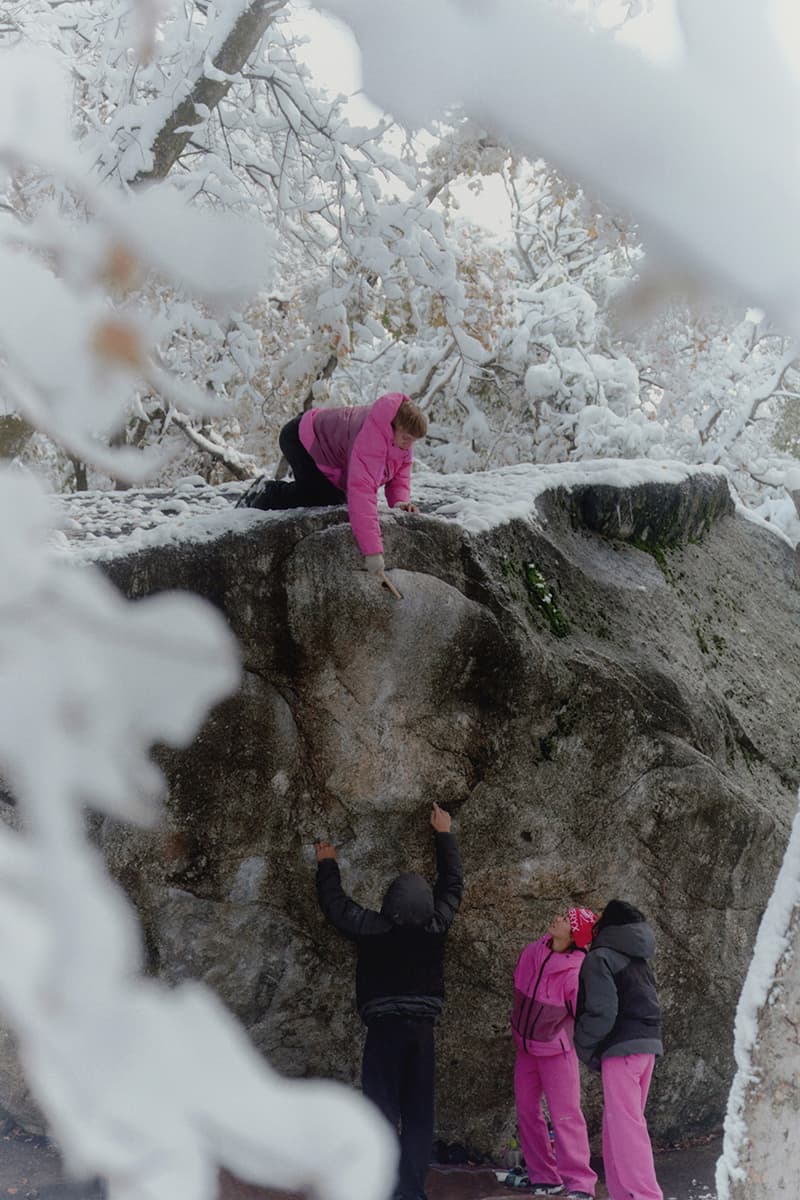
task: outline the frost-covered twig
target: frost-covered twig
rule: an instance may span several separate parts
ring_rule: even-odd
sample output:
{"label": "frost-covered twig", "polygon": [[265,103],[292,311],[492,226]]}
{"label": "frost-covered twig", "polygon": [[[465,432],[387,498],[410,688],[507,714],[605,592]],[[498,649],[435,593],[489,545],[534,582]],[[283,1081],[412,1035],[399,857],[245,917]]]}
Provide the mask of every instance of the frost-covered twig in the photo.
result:
{"label": "frost-covered twig", "polygon": [[188,417],[174,410],[169,415],[170,422],[178,426],[190,441],[213,460],[222,463],[235,478],[242,480],[250,479],[260,472],[252,456],[243,454],[225,443],[223,439],[212,429],[205,433],[195,428]]}

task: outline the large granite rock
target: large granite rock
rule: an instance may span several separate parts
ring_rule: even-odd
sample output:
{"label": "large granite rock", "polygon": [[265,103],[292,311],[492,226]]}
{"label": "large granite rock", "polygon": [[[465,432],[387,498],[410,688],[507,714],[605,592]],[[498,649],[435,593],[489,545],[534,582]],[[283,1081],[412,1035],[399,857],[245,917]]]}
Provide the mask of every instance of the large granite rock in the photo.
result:
{"label": "large granite rock", "polygon": [[[665,1012],[667,1053],[657,1069],[649,1112],[652,1130],[661,1142],[712,1128],[721,1121],[731,1079],[733,1014],[758,924],[783,854],[800,778],[795,724],[800,697],[800,603],[794,550],[783,541],[734,512],[724,477],[715,473],[650,473],[626,487],[565,469],[549,473],[518,470],[501,476],[530,498],[507,520],[495,505],[499,474],[421,485],[424,514],[383,518],[388,561],[404,600],[396,602],[362,571],[344,510],[265,514],[228,510],[170,542],[101,553],[111,578],[132,598],[173,587],[198,591],[224,612],[242,647],[241,692],[215,711],[190,751],[160,756],[170,785],[162,827],[148,833],[100,822],[96,836],[141,914],[150,968],[170,981],[202,978],[220,994],[270,1061],[284,1072],[357,1079],[362,1031],[353,1010],[353,952],[323,922],[315,904],[312,840],[324,836],[337,843],[346,885],[361,903],[375,905],[398,870],[433,868],[427,814],[434,798],[455,813],[469,885],[449,942],[447,1011],[439,1032],[438,1128],[440,1135],[488,1149],[500,1147],[514,1123],[508,1014],[515,956],[569,900],[599,908],[613,895],[632,900],[650,916],[658,937],[657,973]],[[120,530],[133,502],[130,495],[102,500]],[[589,1081],[587,1106],[595,1129],[599,1110],[597,1081]],[[83,498],[71,507],[79,539]]]}

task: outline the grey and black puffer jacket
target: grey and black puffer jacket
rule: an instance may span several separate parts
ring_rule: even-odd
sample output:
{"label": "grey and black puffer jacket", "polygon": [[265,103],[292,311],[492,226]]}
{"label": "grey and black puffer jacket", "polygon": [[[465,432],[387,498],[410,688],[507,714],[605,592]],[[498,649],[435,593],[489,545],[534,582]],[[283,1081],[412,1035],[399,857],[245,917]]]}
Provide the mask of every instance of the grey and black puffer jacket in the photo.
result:
{"label": "grey and black puffer jacket", "polygon": [[663,1054],[661,1012],[650,962],[655,952],[655,937],[652,929],[637,910],[621,901],[619,905],[622,916],[626,908],[637,917],[629,923],[611,923],[598,928],[580,971],[574,1042],[579,1059],[598,1071],[605,1057],[635,1054]]}
{"label": "grey and black puffer jacket", "polygon": [[384,1016],[403,1016],[434,1020],[442,1010],[444,997],[444,956],[446,935],[463,895],[463,872],[455,836],[451,833],[434,834],[438,876],[433,888],[420,876],[411,872],[398,876],[387,889],[380,912],[364,908],[349,897],[342,888],[338,864],[333,860],[322,860],[317,869],[317,893],[323,913],[338,931],[357,944],[356,997],[358,1010],[365,1023]]}

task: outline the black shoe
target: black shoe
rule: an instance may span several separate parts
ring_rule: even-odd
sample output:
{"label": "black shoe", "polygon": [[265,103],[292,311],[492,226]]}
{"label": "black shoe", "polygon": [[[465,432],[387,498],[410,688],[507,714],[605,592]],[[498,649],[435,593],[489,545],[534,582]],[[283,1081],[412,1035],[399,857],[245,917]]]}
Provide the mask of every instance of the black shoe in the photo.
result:
{"label": "black shoe", "polygon": [[235,504],[235,508],[264,508],[268,502],[268,498],[270,491],[270,485],[275,482],[268,478],[266,474],[262,474],[252,481],[246,489],[239,497]]}

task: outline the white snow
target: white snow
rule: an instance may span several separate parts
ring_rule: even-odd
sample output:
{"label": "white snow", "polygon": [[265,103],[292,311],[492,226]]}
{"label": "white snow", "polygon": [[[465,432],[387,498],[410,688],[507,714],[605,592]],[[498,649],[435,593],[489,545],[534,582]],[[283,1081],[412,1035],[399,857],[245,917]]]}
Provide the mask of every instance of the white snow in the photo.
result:
{"label": "white snow", "polygon": [[244,903],[259,900],[261,886],[266,874],[266,862],[264,858],[259,856],[251,856],[241,862],[228,894],[229,901],[233,903]]}
{"label": "white snow", "polygon": [[[131,490],[124,492],[99,492],[53,497],[51,502],[61,516],[54,546],[59,551],[84,562],[102,562],[150,548],[212,541],[233,531],[245,530],[255,522],[292,520],[293,512],[269,512],[233,508],[232,504],[246,485],[233,483],[215,487],[188,480],[179,485],[182,504],[177,512],[174,493],[167,489]],[[411,495],[426,516],[458,524],[469,533],[479,534],[514,519],[538,520],[537,501],[546,491],[558,488],[571,489],[589,484],[628,487],[652,482],[678,484],[695,475],[727,476],[722,467],[697,467],[675,462],[605,459],[539,466],[523,464],[472,474],[437,474],[422,471],[414,475]],[[397,512],[394,519],[404,520],[404,514]],[[385,517],[389,508],[380,507]]]}
{"label": "white snow", "polygon": [[773,892],[761,922],[753,954],[737,1008],[734,1031],[734,1052],[737,1068],[730,1094],[724,1129],[723,1151],[717,1166],[716,1184],[719,1200],[730,1200],[732,1182],[743,1177],[740,1158],[747,1136],[744,1114],[746,1090],[753,1078],[752,1055],[758,1032],[758,1014],[766,1003],[780,963],[789,948],[788,934],[793,912],[800,904],[800,810],[795,817],[790,838]]}
{"label": "white snow", "polygon": [[[751,509],[740,503],[736,502],[736,510],[738,515],[763,529],[772,533],[794,549],[800,539],[800,524],[791,501],[787,501],[781,505],[782,511],[780,520],[769,520],[759,512]],[[791,535],[787,532],[787,528],[791,530]]]}
{"label": "white snow", "polygon": [[[427,0],[326,0],[325,8],[350,24],[362,49],[364,88],[368,97],[411,127],[423,127],[456,105],[531,158],[540,155],[638,216],[648,246],[673,264],[677,261],[693,276],[713,277],[800,330],[800,234],[794,217],[800,201],[800,161],[793,151],[798,131],[798,88],[760,6],[745,0],[680,0],[678,11],[687,54],[658,68],[635,50],[593,32],[543,0],[498,0],[490,6],[441,0],[432,6]],[[745,76],[754,86],[741,88]]]}

